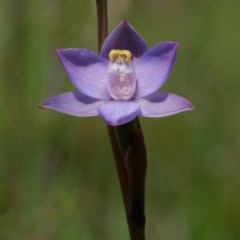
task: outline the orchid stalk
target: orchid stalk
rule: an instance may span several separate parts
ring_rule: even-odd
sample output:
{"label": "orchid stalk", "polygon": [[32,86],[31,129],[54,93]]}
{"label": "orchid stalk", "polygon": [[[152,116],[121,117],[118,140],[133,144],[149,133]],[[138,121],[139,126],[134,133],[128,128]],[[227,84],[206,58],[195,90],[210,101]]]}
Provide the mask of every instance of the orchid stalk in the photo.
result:
{"label": "orchid stalk", "polygon": [[191,102],[180,96],[170,93],[158,91],[166,81],[173,67],[178,47],[178,43],[170,41],[157,44],[151,48],[148,48],[145,42],[138,32],[124,19],[108,36],[107,29],[107,0],[96,0],[98,17],[98,37],[99,55],[87,49],[78,49],[70,48],[57,50],[58,55],[67,75],[77,90],[56,95],[42,102],[38,107],[50,109],[67,114],[80,117],[99,116],[107,123],[109,135],[113,151],[121,188],[129,230],[131,240],[145,240],[145,221],[144,204],[145,180],[147,165],[147,160],[144,139],[138,115],[148,117],[163,117],[175,114],[184,111],[193,109]]}
{"label": "orchid stalk", "polygon": [[[145,240],[145,225],[144,202],[144,195],[145,179],[147,163],[146,152],[143,135],[141,130],[140,121],[136,118],[128,123],[118,126],[114,129],[112,126],[108,125],[108,131],[113,151],[123,198],[131,240]],[[98,21],[98,47],[100,52],[102,44],[103,44],[108,34],[107,8],[107,0],[96,0]],[[111,53],[115,53],[113,49]],[[134,170],[138,168],[138,172]]]}

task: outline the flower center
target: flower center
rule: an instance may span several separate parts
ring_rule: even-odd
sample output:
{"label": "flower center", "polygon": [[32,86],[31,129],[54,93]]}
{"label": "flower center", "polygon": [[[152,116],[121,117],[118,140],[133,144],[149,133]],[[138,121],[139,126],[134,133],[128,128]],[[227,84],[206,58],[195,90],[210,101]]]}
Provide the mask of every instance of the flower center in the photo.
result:
{"label": "flower center", "polygon": [[108,70],[109,74],[108,85],[108,90],[111,97],[116,100],[128,100],[132,98],[135,92],[136,88],[136,82],[135,73],[132,60],[132,55],[130,51],[126,50],[118,50],[114,49],[110,51],[109,56],[109,65]]}

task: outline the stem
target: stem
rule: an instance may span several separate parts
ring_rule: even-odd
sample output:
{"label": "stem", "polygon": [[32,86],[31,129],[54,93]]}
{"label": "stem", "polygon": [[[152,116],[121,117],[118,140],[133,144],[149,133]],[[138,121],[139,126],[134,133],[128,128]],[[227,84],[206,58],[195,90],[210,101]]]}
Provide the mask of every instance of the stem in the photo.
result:
{"label": "stem", "polygon": [[132,240],[145,240],[145,234],[144,230],[145,224],[144,201],[145,185],[145,180],[147,165],[146,149],[145,147],[144,140],[139,120],[136,118],[131,122],[127,124],[135,124],[136,130],[132,137],[133,137],[125,152],[125,157],[124,155],[126,169],[127,169],[129,184],[129,190],[130,198],[129,205],[127,213],[127,217],[130,234]]}
{"label": "stem", "polygon": [[[144,229],[145,225],[144,204],[144,198],[146,167],[146,151],[143,136],[138,118],[135,118],[134,120],[126,124],[116,127],[108,126],[108,132],[113,152],[121,189],[125,210],[127,217],[129,231],[131,240],[145,240],[145,234]],[[97,7],[98,29],[98,46],[99,52],[104,41],[108,34],[107,13],[107,0],[96,0]]]}
{"label": "stem", "polygon": [[96,0],[97,9],[97,13],[98,31],[98,47],[99,53],[101,48],[101,47],[104,41],[108,34],[108,26],[107,4],[107,0]]}

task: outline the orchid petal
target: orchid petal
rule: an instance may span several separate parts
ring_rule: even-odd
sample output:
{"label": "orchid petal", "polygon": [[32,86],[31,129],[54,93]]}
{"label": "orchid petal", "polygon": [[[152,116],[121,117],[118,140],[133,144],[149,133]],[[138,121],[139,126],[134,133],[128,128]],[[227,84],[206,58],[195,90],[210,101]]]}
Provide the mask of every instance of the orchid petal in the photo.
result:
{"label": "orchid petal", "polygon": [[142,57],[134,59],[134,62],[136,77],[138,81],[138,88],[136,98],[144,97],[156,91],[164,84],[168,77],[173,66],[176,56],[176,52],[178,47],[178,43],[174,42],[163,42],[156,45],[152,48],[147,51]]}
{"label": "orchid petal", "polygon": [[99,101],[93,98],[87,96],[79,92],[68,92],[57,95],[56,95],[42,102],[39,106],[41,108],[51,109],[56,111],[75,116],[83,116],[81,117],[90,116],[94,116],[98,115],[97,108],[99,106],[104,103],[102,102],[104,101]]}
{"label": "orchid petal", "polygon": [[101,48],[100,55],[105,58],[108,59],[109,52],[113,49],[117,49],[128,50],[134,55],[132,56],[138,57],[142,55],[147,49],[146,43],[145,43],[143,39],[129,23],[125,20],[123,20],[117,27],[113,29],[113,30],[106,39],[103,44]]}
{"label": "orchid petal", "polygon": [[99,99],[109,99],[109,97],[106,84],[107,84],[108,73],[107,70],[107,61],[95,54],[95,53],[85,49],[76,49],[71,48],[67,49],[57,50],[59,56],[63,66],[68,76],[75,87],[81,92],[88,96]]}
{"label": "orchid petal", "polygon": [[163,117],[175,114],[184,111],[188,110],[192,110],[194,109],[193,105],[189,101],[182,97],[171,93],[161,92],[156,92],[142,99],[137,100],[137,101],[140,105],[141,111],[141,115],[147,117]]}
{"label": "orchid petal", "polygon": [[104,120],[107,124],[114,126],[120,125],[128,122],[134,119],[140,112],[139,104],[135,102],[123,101],[110,101],[108,102],[103,104],[98,107],[98,112],[99,114]]}

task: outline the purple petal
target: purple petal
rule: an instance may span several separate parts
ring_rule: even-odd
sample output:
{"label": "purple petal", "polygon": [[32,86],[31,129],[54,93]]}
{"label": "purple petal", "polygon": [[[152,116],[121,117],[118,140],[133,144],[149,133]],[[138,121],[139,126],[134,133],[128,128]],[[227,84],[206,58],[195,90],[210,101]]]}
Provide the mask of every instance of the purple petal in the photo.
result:
{"label": "purple petal", "polygon": [[75,87],[81,92],[88,96],[99,99],[109,99],[109,97],[106,84],[108,76],[107,65],[107,61],[94,53],[88,50],[84,49],[73,49],[66,49],[58,50],[57,52],[59,56],[65,70],[68,76]]}
{"label": "purple petal", "polygon": [[98,115],[97,108],[99,106],[104,103],[102,102],[104,101],[99,101],[90,97],[87,96],[79,92],[67,92],[52,97],[42,102],[39,106],[41,108],[45,108],[54,110],[60,112],[75,116],[94,116]]}
{"label": "purple petal", "polygon": [[168,77],[173,66],[176,56],[176,51],[178,47],[178,43],[174,42],[163,42],[156,45],[152,48],[147,51],[142,57],[134,59],[134,63],[136,75],[138,82],[138,88],[136,98],[140,98],[148,95],[156,91],[164,84]]}
{"label": "purple petal", "polygon": [[163,117],[175,114],[184,111],[188,110],[192,110],[194,109],[193,105],[189,101],[182,97],[171,93],[161,92],[156,92],[142,99],[137,100],[137,101],[140,105],[141,111],[141,115],[145,116],[146,117]]}
{"label": "purple petal", "polygon": [[123,20],[109,35],[104,42],[101,48],[100,55],[105,58],[108,59],[108,55],[111,50],[114,49],[123,49],[128,50],[134,55],[132,56],[138,57],[142,55],[147,49],[146,43],[145,43],[143,39],[129,23],[125,20]]}
{"label": "purple petal", "polygon": [[135,118],[140,112],[139,104],[135,102],[123,101],[110,101],[98,107],[98,112],[99,114],[104,120],[107,124],[114,126],[120,125],[128,122]]}

